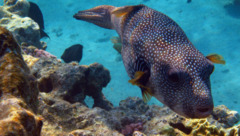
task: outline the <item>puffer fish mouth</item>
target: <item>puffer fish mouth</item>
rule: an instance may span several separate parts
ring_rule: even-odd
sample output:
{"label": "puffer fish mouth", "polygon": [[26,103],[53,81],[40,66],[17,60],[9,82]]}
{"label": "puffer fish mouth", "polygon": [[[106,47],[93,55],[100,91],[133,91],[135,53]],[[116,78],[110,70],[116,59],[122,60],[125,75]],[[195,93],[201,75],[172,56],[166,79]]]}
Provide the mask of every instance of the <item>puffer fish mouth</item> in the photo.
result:
{"label": "puffer fish mouth", "polygon": [[194,113],[195,113],[193,118],[205,118],[209,116],[213,111],[213,107],[215,106],[212,105],[206,105],[208,106],[200,107],[196,108]]}
{"label": "puffer fish mouth", "polygon": [[92,18],[96,18],[96,17],[100,18],[102,16],[100,14],[89,11],[87,12],[88,11],[82,12],[80,11],[73,16],[73,17],[77,19],[80,19],[88,17],[89,19]]}
{"label": "puffer fish mouth", "polygon": [[184,108],[181,108],[184,106],[180,105],[177,105],[172,108],[172,110],[176,112],[178,114],[187,118],[196,118],[194,119],[201,118],[205,118],[209,116],[210,116],[213,111],[213,106],[214,108],[213,104],[209,104],[211,105],[203,106],[196,106],[189,109],[193,109],[192,110],[188,110]]}

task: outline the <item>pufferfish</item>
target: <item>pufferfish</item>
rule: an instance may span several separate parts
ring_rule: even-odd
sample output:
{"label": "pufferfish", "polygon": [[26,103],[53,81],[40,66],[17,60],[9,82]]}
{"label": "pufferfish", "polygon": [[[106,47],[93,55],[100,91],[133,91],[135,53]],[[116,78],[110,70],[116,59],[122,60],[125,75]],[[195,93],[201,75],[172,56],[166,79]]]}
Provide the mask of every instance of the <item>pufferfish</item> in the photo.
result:
{"label": "pufferfish", "polygon": [[92,23],[104,28],[116,30],[120,37],[122,45],[121,54],[125,68],[130,78],[129,82],[140,87],[142,92],[144,101],[148,100],[153,96],[161,102],[180,115],[191,118],[203,118],[209,116],[213,110],[213,101],[211,93],[210,76],[214,69],[213,62],[224,64],[225,62],[220,55],[215,54],[205,57],[201,52],[197,50],[189,40],[184,32],[178,25],[178,24],[166,15],[143,5],[116,7],[108,5],[103,5],[92,8],[92,9],[80,11],[73,16],[74,18]]}

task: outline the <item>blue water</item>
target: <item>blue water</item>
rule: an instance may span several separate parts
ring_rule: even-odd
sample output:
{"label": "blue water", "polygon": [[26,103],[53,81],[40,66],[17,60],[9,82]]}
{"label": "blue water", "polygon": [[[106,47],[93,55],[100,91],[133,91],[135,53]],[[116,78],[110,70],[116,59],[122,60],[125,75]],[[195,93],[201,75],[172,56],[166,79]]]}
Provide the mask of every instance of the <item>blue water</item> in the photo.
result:
{"label": "blue water", "polygon": [[[130,96],[137,96],[141,97],[141,92],[139,88],[128,83],[129,77],[128,77],[122,62],[121,57],[113,48],[110,38],[118,34],[113,30],[108,30],[86,22],[76,20],[72,17],[77,11],[91,8],[100,5],[111,5],[118,6],[144,4],[150,7],[166,14],[178,23],[186,33],[191,42],[205,55],[212,53],[217,53],[222,55],[226,61],[226,65],[215,65],[215,70],[211,77],[212,92],[215,105],[223,104],[232,110],[236,110],[240,112],[240,75],[240,7],[231,5],[232,0],[207,0],[209,1],[194,0],[190,3],[187,3],[187,0],[136,0],[132,1],[128,0],[72,0],[31,0],[39,5],[43,13],[45,21],[45,30],[51,38],[42,40],[47,41],[47,51],[55,55],[59,58],[67,47],[77,43],[84,45],[83,52],[83,57],[80,64],[90,64],[96,62],[103,64],[106,68],[110,70],[111,76],[111,80],[107,87],[102,90],[107,99],[111,101],[116,107],[120,101]],[[155,104],[162,105],[156,99],[152,99],[148,104]],[[91,105],[92,101],[89,97],[86,101]]]}

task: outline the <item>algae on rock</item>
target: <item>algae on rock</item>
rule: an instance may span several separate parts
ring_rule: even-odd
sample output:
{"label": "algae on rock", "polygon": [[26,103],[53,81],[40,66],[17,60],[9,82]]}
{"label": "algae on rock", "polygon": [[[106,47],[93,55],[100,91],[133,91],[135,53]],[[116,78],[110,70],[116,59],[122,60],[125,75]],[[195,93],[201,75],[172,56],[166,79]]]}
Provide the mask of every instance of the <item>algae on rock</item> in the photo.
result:
{"label": "algae on rock", "polygon": [[37,84],[34,77],[30,73],[29,69],[25,63],[21,55],[21,50],[19,46],[13,37],[13,35],[6,29],[0,26],[0,110],[1,108],[0,117],[0,135],[19,135],[30,136],[34,135],[36,136],[40,136],[41,129],[42,125],[42,119],[34,114],[37,112],[38,104],[38,91]]}

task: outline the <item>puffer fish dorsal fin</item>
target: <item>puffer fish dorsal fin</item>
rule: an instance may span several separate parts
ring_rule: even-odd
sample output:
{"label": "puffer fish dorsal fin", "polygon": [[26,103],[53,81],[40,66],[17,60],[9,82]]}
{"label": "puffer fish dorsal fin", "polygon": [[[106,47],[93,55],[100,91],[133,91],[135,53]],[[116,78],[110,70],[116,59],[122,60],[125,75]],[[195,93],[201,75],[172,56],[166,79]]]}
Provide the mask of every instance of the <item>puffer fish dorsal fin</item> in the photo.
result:
{"label": "puffer fish dorsal fin", "polygon": [[150,88],[147,87],[142,84],[142,80],[144,80],[146,73],[142,71],[137,71],[134,76],[134,79],[129,80],[129,84],[130,82],[131,84],[139,86],[141,89],[144,102],[148,102],[151,98],[152,94],[153,95],[150,89]]}
{"label": "puffer fish dorsal fin", "polygon": [[137,8],[145,6],[143,5],[137,5],[135,6],[128,6],[118,7],[111,12],[113,14],[117,17],[121,17],[127,14]]}
{"label": "puffer fish dorsal fin", "polygon": [[210,54],[206,56],[207,59],[214,63],[219,64],[225,64],[226,63],[222,56],[218,54],[213,53],[215,54]]}

